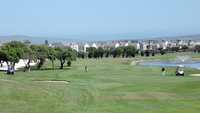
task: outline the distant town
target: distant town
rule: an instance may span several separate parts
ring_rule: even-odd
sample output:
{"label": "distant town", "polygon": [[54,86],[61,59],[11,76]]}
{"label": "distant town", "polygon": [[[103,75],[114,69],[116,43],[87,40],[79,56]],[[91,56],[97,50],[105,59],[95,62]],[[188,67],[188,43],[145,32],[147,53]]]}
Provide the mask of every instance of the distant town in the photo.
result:
{"label": "distant town", "polygon": [[[179,47],[181,50],[182,46],[188,46],[189,48],[193,48],[197,45],[200,45],[200,41],[192,41],[194,40],[184,41],[180,40],[174,41],[166,41],[150,40],[138,42],[137,40],[127,41],[129,40],[120,41],[114,42],[116,41],[106,42],[98,42],[82,43],[78,44],[74,41],[61,41],[57,43],[55,43],[49,44],[47,40],[43,43],[45,44],[30,44],[32,43],[28,40],[25,40],[24,43],[26,43],[28,45],[47,46],[45,47],[55,47],[68,48],[68,47],[72,48],[72,49],[77,51],[86,52],[86,48],[93,47],[97,48],[98,49],[99,47],[105,50],[108,49],[112,51],[113,51],[118,47],[125,47],[130,45],[131,46],[135,47],[135,49],[139,49],[142,51],[148,50],[152,50],[157,51],[160,47],[161,49],[165,49],[168,47],[172,48],[173,47]],[[1,43],[0,46],[2,45]]]}
{"label": "distant town", "polygon": [[[183,46],[187,46],[191,49],[195,47],[196,45],[200,45],[200,35],[192,35],[188,36],[185,36],[171,37],[155,38],[139,40],[122,40],[108,41],[88,42],[82,43],[75,41],[64,41],[64,40],[57,42],[53,43],[49,43],[49,39],[45,41],[45,38],[40,38],[40,40],[44,40],[44,42],[36,44],[31,42],[29,38],[30,38],[32,37],[14,36],[12,37],[15,38],[19,39],[19,37],[23,37],[20,41],[27,44],[28,45],[44,46],[49,47],[56,47],[67,48],[69,47],[78,52],[86,52],[86,48],[93,47],[97,48],[98,49],[99,47],[105,50],[108,49],[112,51],[113,51],[118,47],[125,47],[130,45],[131,46],[135,47],[135,49],[138,49],[142,51],[148,50],[152,50],[156,51],[159,49],[166,49],[167,47],[171,48],[174,47],[178,47],[180,50]],[[0,47],[1,47],[3,43],[1,43],[3,39],[2,35],[0,39]],[[21,40],[25,38],[28,38],[23,41]],[[5,36],[4,39],[5,41]],[[52,40],[51,38],[50,40]]]}

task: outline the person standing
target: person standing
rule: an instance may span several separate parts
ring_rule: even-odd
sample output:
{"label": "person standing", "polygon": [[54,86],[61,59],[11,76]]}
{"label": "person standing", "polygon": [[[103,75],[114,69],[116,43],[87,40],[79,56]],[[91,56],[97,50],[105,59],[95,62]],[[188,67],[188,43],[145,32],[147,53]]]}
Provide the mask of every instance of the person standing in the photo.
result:
{"label": "person standing", "polygon": [[30,73],[30,66],[27,66],[27,72],[29,76]]}
{"label": "person standing", "polygon": [[86,65],[85,68],[86,73],[88,70]]}
{"label": "person standing", "polygon": [[165,69],[163,65],[162,69],[163,75],[163,77],[165,73]]}

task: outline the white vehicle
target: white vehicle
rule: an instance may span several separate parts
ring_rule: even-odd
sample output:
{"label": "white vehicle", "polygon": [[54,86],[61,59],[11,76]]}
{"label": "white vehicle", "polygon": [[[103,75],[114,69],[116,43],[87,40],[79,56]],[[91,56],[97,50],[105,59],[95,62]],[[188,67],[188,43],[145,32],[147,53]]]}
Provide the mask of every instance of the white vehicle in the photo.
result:
{"label": "white vehicle", "polygon": [[184,65],[177,65],[176,74],[176,75],[180,75],[184,76]]}

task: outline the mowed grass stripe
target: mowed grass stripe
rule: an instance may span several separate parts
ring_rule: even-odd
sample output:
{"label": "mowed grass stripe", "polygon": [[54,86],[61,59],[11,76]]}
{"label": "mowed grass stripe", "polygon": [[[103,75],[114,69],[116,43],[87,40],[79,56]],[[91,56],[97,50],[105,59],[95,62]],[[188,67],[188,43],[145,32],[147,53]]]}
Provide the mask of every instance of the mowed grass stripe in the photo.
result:
{"label": "mowed grass stripe", "polygon": [[[167,54],[163,56],[159,55],[147,57],[123,58],[114,58],[92,59],[79,59],[75,62],[72,62],[72,66],[70,67],[65,66],[63,70],[59,70],[59,61],[55,61],[55,69],[52,69],[51,62],[47,60],[41,70],[34,70],[35,67],[31,67],[31,72],[29,76],[25,73],[21,71],[16,71],[14,75],[7,75],[5,71],[0,71],[0,112],[62,112],[77,113],[82,112],[86,113],[103,112],[126,112],[154,112],[198,112],[200,109],[200,93],[199,89],[200,81],[200,77],[191,77],[190,74],[195,74],[200,73],[200,70],[187,68],[185,70],[185,76],[175,76],[175,67],[165,67],[166,71],[165,76],[162,76],[161,67],[163,66],[153,66],[129,65],[132,60],[164,59],[168,58],[172,58],[176,56],[176,54]],[[66,80],[71,82],[69,83],[34,82],[38,80]],[[85,64],[89,67],[87,74],[84,69]],[[199,56],[199,54],[190,54],[194,58]],[[189,55],[187,53],[181,55]]]}

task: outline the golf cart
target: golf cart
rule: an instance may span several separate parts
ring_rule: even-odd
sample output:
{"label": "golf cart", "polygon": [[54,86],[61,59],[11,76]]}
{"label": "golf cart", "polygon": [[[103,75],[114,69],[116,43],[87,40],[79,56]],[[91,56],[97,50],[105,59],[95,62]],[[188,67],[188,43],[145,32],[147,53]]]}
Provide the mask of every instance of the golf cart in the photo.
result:
{"label": "golf cart", "polygon": [[14,74],[14,65],[8,65],[8,69],[7,74]]}
{"label": "golf cart", "polygon": [[180,75],[184,76],[184,65],[177,65],[176,74],[176,76]]}

